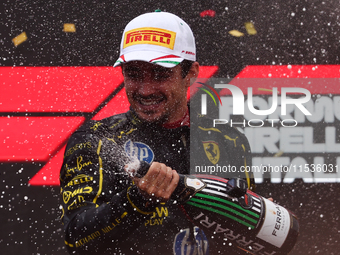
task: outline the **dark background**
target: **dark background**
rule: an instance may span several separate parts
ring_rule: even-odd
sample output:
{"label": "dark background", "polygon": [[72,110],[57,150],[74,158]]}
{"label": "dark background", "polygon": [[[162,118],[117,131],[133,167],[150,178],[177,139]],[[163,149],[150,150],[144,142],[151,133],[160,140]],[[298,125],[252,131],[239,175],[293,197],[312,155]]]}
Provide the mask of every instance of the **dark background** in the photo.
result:
{"label": "dark background", "polygon": [[[219,65],[218,77],[235,77],[246,65],[315,65],[340,64],[339,56],[340,24],[340,6],[338,1],[259,1],[169,1],[165,3],[161,1],[50,1],[2,1],[0,8],[0,66],[112,66],[119,55],[119,45],[122,31],[127,22],[137,15],[157,9],[174,13],[181,17],[192,27],[197,43],[198,60],[201,65]],[[47,187],[28,185],[28,181],[40,170],[44,163],[31,162],[27,163],[9,163],[1,162],[0,167],[0,254],[36,254],[65,255],[62,226],[59,220],[59,188],[55,186]],[[339,254],[340,246],[339,210],[340,206],[339,192],[340,188],[338,183],[319,184],[305,183],[300,179],[291,184],[279,184],[263,183],[259,185],[256,192],[266,197],[271,196],[279,203],[295,212],[300,219],[301,231],[299,241],[291,254]],[[28,40],[15,48],[11,40],[24,31],[28,34]],[[254,35],[247,34],[243,23],[248,21],[253,22],[258,33]],[[76,33],[66,33],[62,31],[63,23],[74,23],[77,29]],[[199,13],[209,9],[216,11],[215,17],[201,17]],[[227,32],[234,29],[244,32],[244,37],[233,37]],[[21,114],[13,112],[13,116]]]}

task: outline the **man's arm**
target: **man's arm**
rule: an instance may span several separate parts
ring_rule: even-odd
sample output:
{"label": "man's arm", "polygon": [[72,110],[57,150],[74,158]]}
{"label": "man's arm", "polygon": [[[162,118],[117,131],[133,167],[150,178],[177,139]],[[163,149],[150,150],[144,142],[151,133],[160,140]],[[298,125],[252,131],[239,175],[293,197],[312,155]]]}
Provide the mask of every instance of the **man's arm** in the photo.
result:
{"label": "man's arm", "polygon": [[[179,177],[176,171],[160,163],[154,162],[145,176],[141,178],[133,178],[133,182],[128,176],[114,161],[112,157],[106,152],[108,143],[103,143],[104,138],[100,138],[92,133],[88,134],[84,131],[78,131],[71,138],[66,148],[64,160],[60,175],[61,191],[63,202],[63,220],[65,231],[65,242],[69,251],[78,254],[90,254],[102,252],[108,249],[119,251],[120,243],[138,228],[153,211],[160,202],[167,202],[177,185]],[[110,154],[120,154],[121,149]],[[114,145],[111,146],[109,150],[114,151]]]}
{"label": "man's arm", "polygon": [[102,140],[85,132],[77,132],[71,138],[66,149],[64,160],[60,175],[63,213],[62,219],[64,224],[65,232],[65,242],[70,252],[75,252],[79,254],[95,254],[92,252],[99,252],[108,248],[118,246],[113,240],[118,242],[128,236],[143,222],[147,215],[153,213],[154,205],[149,203],[141,194],[136,186],[132,184],[129,178],[125,177],[121,174],[113,174],[119,169],[105,169],[108,165],[103,162],[102,156]]}

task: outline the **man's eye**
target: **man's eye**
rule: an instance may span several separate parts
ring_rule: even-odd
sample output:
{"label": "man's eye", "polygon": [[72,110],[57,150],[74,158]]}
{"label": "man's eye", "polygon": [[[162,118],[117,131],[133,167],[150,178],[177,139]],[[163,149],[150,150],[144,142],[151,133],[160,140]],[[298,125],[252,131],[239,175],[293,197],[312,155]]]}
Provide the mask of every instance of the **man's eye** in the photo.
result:
{"label": "man's eye", "polygon": [[170,78],[171,76],[169,72],[155,72],[154,75],[154,79],[159,80],[164,80]]}
{"label": "man's eye", "polygon": [[140,72],[127,72],[126,75],[128,78],[133,79],[140,79],[142,76]]}

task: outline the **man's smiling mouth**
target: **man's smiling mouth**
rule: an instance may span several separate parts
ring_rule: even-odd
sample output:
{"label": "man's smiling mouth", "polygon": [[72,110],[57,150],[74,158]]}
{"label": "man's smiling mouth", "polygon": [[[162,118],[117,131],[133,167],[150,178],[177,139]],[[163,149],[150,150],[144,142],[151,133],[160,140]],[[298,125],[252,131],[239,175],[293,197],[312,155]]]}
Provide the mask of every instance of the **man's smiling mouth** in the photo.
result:
{"label": "man's smiling mouth", "polygon": [[153,97],[151,98],[138,98],[137,100],[140,105],[145,106],[150,106],[157,105],[163,102],[164,100],[165,102],[165,98],[163,97],[156,97],[158,98]]}

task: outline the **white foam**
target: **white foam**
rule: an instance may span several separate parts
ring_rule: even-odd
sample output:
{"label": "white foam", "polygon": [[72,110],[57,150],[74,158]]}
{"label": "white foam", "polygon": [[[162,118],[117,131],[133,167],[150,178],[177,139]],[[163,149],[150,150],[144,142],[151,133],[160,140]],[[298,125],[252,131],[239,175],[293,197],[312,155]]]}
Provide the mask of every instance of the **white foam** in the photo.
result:
{"label": "white foam", "polygon": [[130,177],[134,177],[135,176],[137,172],[140,167],[140,161],[135,157],[136,158],[131,158],[131,162],[126,165],[125,170]]}

